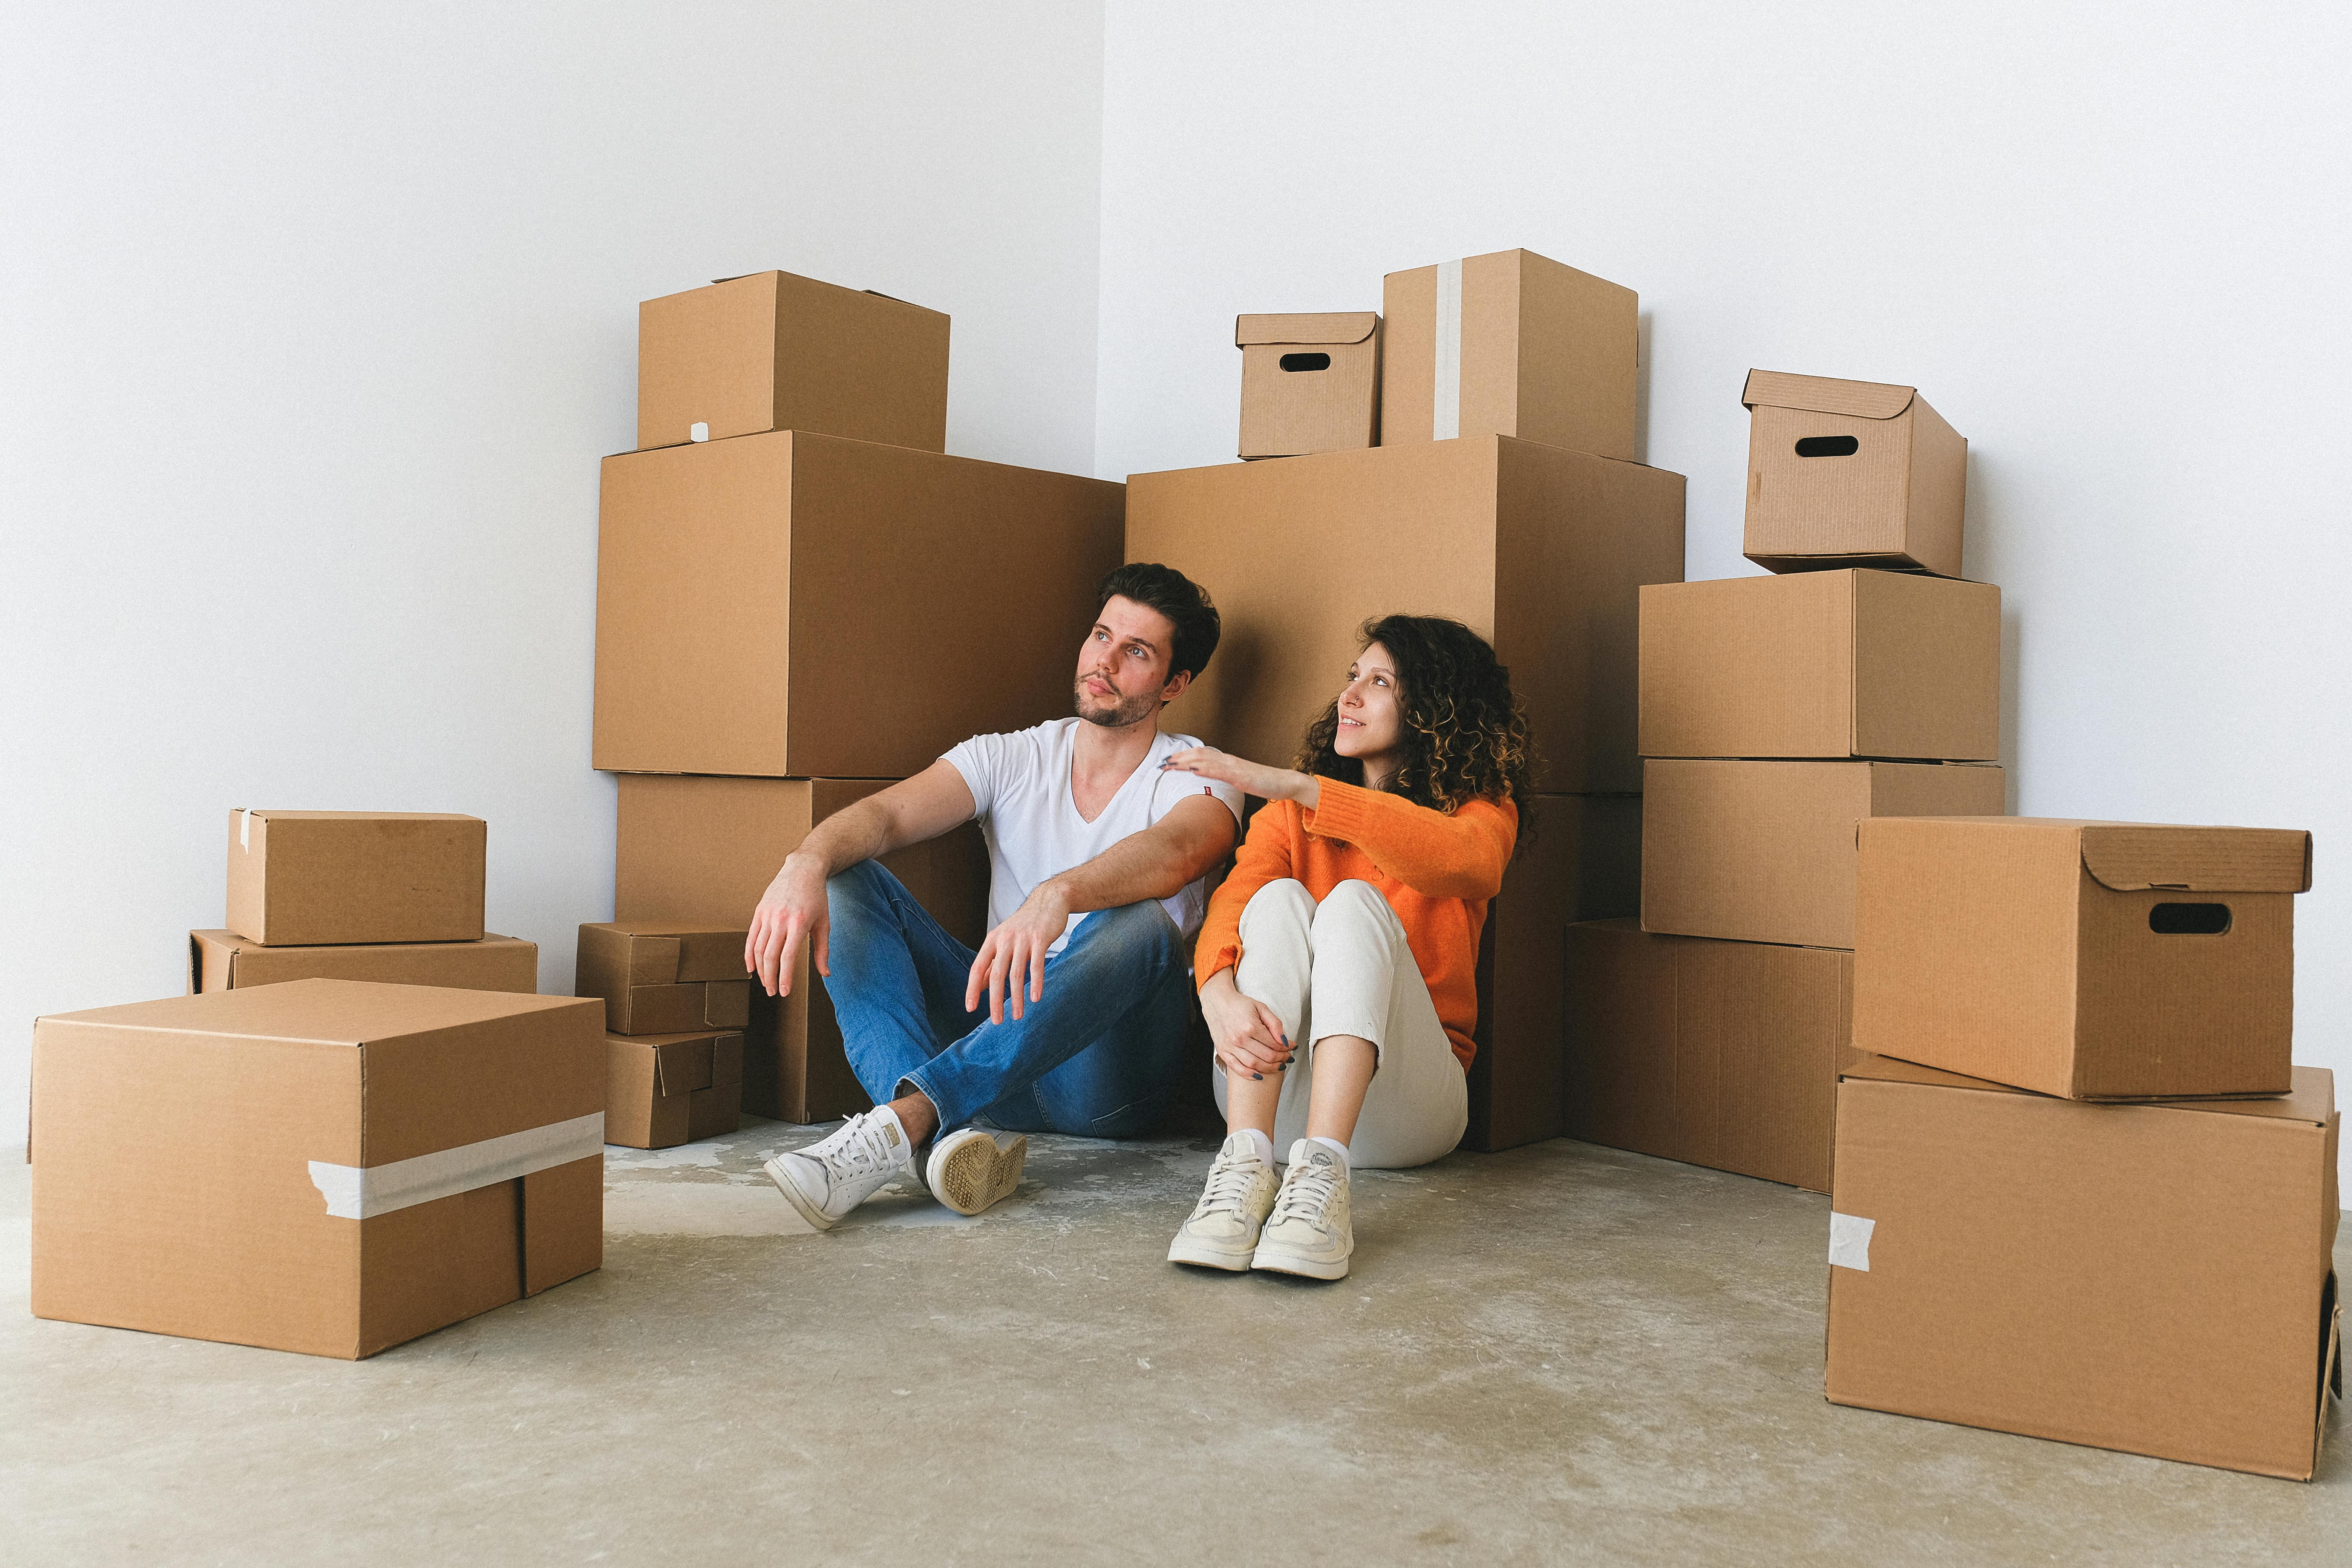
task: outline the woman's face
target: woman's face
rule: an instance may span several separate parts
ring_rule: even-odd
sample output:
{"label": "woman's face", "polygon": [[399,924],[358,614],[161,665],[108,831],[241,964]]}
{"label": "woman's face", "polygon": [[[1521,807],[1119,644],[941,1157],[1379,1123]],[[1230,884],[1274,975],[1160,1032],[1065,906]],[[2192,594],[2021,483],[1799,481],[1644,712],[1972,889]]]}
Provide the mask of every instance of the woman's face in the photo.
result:
{"label": "woman's face", "polygon": [[1400,749],[1402,731],[1402,700],[1392,657],[1376,641],[1363,648],[1349,670],[1348,682],[1338,700],[1338,728],[1333,745],[1339,754],[1372,764],[1389,763]]}

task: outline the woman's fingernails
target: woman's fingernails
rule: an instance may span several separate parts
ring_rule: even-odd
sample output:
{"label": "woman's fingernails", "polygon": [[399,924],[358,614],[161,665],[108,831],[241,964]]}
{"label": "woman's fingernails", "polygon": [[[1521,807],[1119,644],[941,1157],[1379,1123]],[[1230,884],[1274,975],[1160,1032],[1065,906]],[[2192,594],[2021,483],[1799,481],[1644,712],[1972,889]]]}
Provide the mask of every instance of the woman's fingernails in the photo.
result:
{"label": "woman's fingernails", "polygon": [[1264,1074],[1255,1072],[1251,1075],[1255,1080],[1262,1080]]}

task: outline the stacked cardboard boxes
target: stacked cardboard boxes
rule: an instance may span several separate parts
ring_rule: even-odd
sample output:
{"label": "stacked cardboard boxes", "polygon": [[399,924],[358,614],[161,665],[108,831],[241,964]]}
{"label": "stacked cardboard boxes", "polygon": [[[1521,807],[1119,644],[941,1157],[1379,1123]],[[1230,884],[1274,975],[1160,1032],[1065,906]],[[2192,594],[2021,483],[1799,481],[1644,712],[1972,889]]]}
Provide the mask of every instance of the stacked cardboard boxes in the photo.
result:
{"label": "stacked cardboard boxes", "polygon": [[692,923],[641,922],[583,924],[579,931],[575,974],[578,994],[604,1000],[608,1062],[606,1142],[643,1148],[662,1148],[735,1131],[740,1120],[744,1028],[749,1022],[752,984],[742,963],[747,931],[702,929]]}

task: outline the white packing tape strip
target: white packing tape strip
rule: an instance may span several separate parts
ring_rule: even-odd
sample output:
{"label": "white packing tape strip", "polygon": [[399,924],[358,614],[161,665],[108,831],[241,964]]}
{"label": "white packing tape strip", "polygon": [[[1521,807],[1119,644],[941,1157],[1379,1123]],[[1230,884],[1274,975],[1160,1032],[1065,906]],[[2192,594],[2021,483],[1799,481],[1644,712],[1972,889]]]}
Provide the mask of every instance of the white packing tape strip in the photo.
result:
{"label": "white packing tape strip", "polygon": [[325,1200],[330,1216],[362,1219],[520,1177],[603,1152],[604,1115],[602,1111],[374,1167],[356,1167],[315,1161],[308,1163],[310,1177]]}
{"label": "white packing tape strip", "polygon": [[249,809],[241,809],[238,814],[240,818],[239,845],[241,850],[249,850],[250,830],[254,813]]}
{"label": "white packing tape strip", "polygon": [[1874,1219],[1833,1212],[1831,1215],[1831,1230],[1828,1260],[1831,1265],[1865,1272],[1870,1270],[1869,1248],[1875,1224]]}
{"label": "white packing tape strip", "polygon": [[1454,438],[1460,435],[1460,404],[1462,357],[1462,261],[1458,259],[1438,264],[1433,420],[1433,437],[1440,440]]}

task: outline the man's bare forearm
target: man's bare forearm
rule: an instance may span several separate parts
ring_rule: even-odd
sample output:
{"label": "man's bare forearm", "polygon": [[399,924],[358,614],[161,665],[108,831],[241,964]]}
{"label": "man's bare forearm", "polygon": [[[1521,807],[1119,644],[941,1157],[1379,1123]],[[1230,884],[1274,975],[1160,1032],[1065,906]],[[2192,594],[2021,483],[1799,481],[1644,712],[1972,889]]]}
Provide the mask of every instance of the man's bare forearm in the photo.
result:
{"label": "man's bare forearm", "polygon": [[869,797],[842,809],[817,825],[786,859],[788,865],[796,860],[814,864],[826,879],[866,859],[876,858],[901,846],[892,843],[892,817],[877,799]]}

